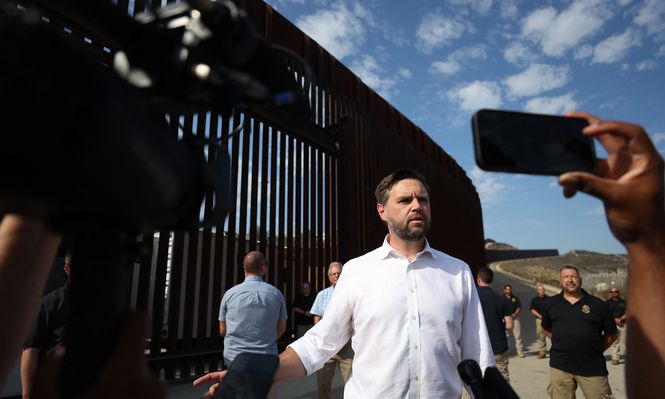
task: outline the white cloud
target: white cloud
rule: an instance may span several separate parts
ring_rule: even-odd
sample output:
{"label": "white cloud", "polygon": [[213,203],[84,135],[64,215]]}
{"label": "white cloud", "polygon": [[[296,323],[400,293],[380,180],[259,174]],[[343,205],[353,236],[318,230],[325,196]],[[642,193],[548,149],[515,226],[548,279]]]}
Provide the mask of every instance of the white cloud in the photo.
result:
{"label": "white cloud", "polygon": [[580,47],[574,52],[574,59],[577,59],[576,60],[589,58],[593,55],[594,51],[594,47],[590,45],[584,45]]}
{"label": "white cloud", "polygon": [[465,25],[460,22],[439,14],[427,14],[421,21],[416,31],[416,36],[418,41],[416,45],[422,52],[429,53],[434,49],[449,43],[462,36],[466,29]]}
{"label": "white cloud", "polygon": [[437,61],[433,62],[428,70],[431,73],[437,74],[452,75],[458,72],[462,69],[462,65],[465,61],[475,59],[483,59],[487,58],[487,54],[484,48],[480,46],[476,46],[474,47],[467,47],[461,48],[452,53],[445,61]]}
{"label": "white cloud", "polygon": [[448,92],[447,95],[450,100],[459,104],[460,109],[470,111],[474,111],[481,108],[498,108],[502,105],[501,90],[499,85],[494,82],[486,81],[474,81],[474,82],[464,85]]}
{"label": "white cloud", "polygon": [[354,2],[352,5],[352,14],[359,18],[368,26],[372,28],[377,28],[380,26],[374,18],[374,14],[366,8],[362,6],[360,2]]}
{"label": "white cloud", "polygon": [[503,82],[508,86],[509,94],[517,97],[538,95],[543,92],[561,87],[570,82],[569,69],[567,66],[554,66],[542,64],[532,64],[529,68],[518,74],[508,77]]}
{"label": "white cloud", "polygon": [[517,17],[518,13],[518,8],[515,0],[501,0],[499,5],[500,9],[500,13],[501,17],[509,19],[513,19]]}
{"label": "white cloud", "polygon": [[625,57],[625,56],[631,48],[640,44],[640,41],[636,34],[628,28],[624,33],[612,36],[599,43],[594,49],[592,63],[600,63],[611,64],[619,61]]}
{"label": "white cloud", "polygon": [[651,60],[646,60],[637,64],[636,68],[640,71],[655,69],[657,67],[657,63],[655,61]]}
{"label": "white cloud", "polygon": [[460,5],[467,6],[475,11],[481,15],[486,15],[492,7],[493,3],[493,0],[449,0],[449,3],[455,5]]}
{"label": "white cloud", "polygon": [[550,56],[561,57],[570,49],[577,47],[585,40],[591,37],[599,31],[611,15],[607,2],[603,0],[574,0],[568,8],[559,13],[554,7],[544,7],[533,12],[522,20],[522,36],[540,44],[544,53]]}
{"label": "white cloud", "polygon": [[407,68],[399,68],[398,73],[401,77],[405,79],[409,79],[413,77],[413,74],[411,70]]}
{"label": "white cloud", "polygon": [[397,82],[394,78],[380,76],[385,72],[378,64],[373,56],[369,55],[364,55],[352,63],[350,69],[366,84],[386,99],[389,99],[394,93],[394,87]]}
{"label": "white cloud", "polygon": [[475,165],[473,169],[469,174],[469,175],[479,195],[482,205],[499,203],[503,201],[505,196],[504,195],[505,191],[511,187],[500,182],[496,175],[484,172]]}
{"label": "white cloud", "polygon": [[285,4],[292,3],[297,4],[301,4],[301,5],[305,3],[305,0],[277,0],[280,2],[278,3]]}
{"label": "white cloud", "polygon": [[296,25],[308,35],[318,42],[323,47],[340,60],[350,55],[357,53],[364,40],[365,32],[361,19],[366,16],[354,14],[363,8],[356,5],[353,12],[347,8],[345,4],[341,3],[335,3],[328,9],[322,9],[311,15],[307,15],[302,17],[297,20]]}
{"label": "white cloud", "polygon": [[461,48],[455,51],[452,55],[453,58],[458,59],[487,59],[487,53],[484,47],[480,46],[474,46],[472,47],[467,47]]}
{"label": "white cloud", "polygon": [[634,20],[637,25],[646,29],[651,34],[657,33],[661,31],[665,30],[665,2],[662,0],[646,0]]}
{"label": "white cloud", "polygon": [[532,61],[536,58],[534,54],[523,44],[518,42],[513,42],[504,50],[503,55],[504,59],[508,62],[515,65],[523,65]]}
{"label": "white cloud", "polygon": [[529,112],[548,114],[560,114],[578,109],[578,104],[573,98],[573,94],[569,93],[564,95],[555,97],[539,97],[531,99],[526,103],[525,110]]}
{"label": "white cloud", "polygon": [[458,62],[453,60],[447,61],[437,61],[433,62],[428,70],[431,73],[449,75],[453,75],[461,70],[461,66]]}

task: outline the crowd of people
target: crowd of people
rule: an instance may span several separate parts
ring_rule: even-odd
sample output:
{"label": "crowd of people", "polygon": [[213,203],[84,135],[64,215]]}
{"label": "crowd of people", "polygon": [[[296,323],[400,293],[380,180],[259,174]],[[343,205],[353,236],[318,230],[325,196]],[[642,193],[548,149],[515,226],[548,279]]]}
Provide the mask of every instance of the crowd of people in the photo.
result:
{"label": "crowd of people", "polygon": [[[280,354],[280,362],[275,381],[297,378],[317,371],[350,340],[354,351],[353,370],[345,388],[345,395],[355,397],[460,397],[463,388],[453,366],[463,358],[476,360],[483,369],[496,365],[506,379],[510,378],[507,355],[509,334],[514,337],[517,356],[525,357],[520,328],[515,329],[523,304],[509,285],[503,286],[503,296],[491,291],[492,271],[484,268],[478,271],[475,290],[466,265],[430,247],[425,237],[429,224],[430,207],[428,186],[423,177],[414,171],[400,170],[385,178],[376,188],[378,214],[387,226],[388,234],[381,247],[347,263],[322,320]],[[647,322],[648,309],[624,302],[617,288],[611,289],[611,297],[605,302],[582,289],[582,279],[577,268],[568,264],[560,273],[561,292],[548,298],[543,285],[538,285],[530,304],[538,335],[538,358],[547,358],[547,338],[551,340],[549,385],[542,390],[552,398],[574,398],[578,385],[587,398],[613,398],[603,351],[612,347],[612,364],[620,362],[619,344],[621,328],[637,324],[635,335],[627,334],[627,348],[631,360],[657,357],[656,370],[664,370],[662,359],[665,347],[655,334],[660,323]],[[604,122],[588,114],[574,113],[590,122],[584,133],[598,138],[609,154],[608,160],[601,161],[596,175],[575,172],[560,176],[566,198],[580,191],[602,198],[611,230],[628,250],[632,273],[641,273],[638,280],[647,285],[664,285],[646,277],[657,275],[658,256],[665,250],[665,201],[663,197],[663,161],[640,126],[619,122]],[[629,363],[627,367],[627,390],[630,397],[655,397],[658,391],[645,387],[645,375],[654,376],[653,368],[639,379]],[[213,372],[196,381],[196,385],[223,379],[225,372]],[[425,299],[442,292],[449,292],[432,308]]]}
{"label": "crowd of people", "polygon": [[[375,189],[377,214],[387,227],[387,234],[380,247],[348,262],[342,267],[329,267],[330,295],[320,292],[309,310],[299,307],[303,316],[313,317],[312,327],[280,354],[274,382],[298,378],[318,371],[349,345],[354,353],[344,391],[348,398],[461,397],[463,387],[456,368],[462,359],[476,360],[482,370],[500,365],[507,343],[506,331],[513,331],[518,355],[524,352],[513,323],[523,308],[510,287],[504,287],[504,296],[490,296],[486,288],[493,280],[479,273],[477,280],[466,263],[431,247],[426,237],[431,222],[430,188],[421,173],[402,168],[386,176]],[[597,174],[570,172],[559,177],[566,198],[582,191],[602,199],[611,231],[626,247],[630,261],[629,293],[643,291],[653,295],[636,295],[623,302],[617,289],[606,302],[582,290],[582,279],[574,265],[564,267],[560,272],[561,293],[547,298],[539,286],[530,307],[540,333],[539,358],[546,355],[545,337],[551,338],[549,387],[543,389],[553,398],[572,398],[578,385],[587,398],[611,397],[603,351],[614,345],[626,325],[626,385],[628,397],[643,398],[658,397],[665,389],[665,341],[662,337],[665,318],[653,316],[665,314],[665,281],[662,277],[662,266],[665,255],[665,203],[663,162],[642,127],[622,122],[602,121],[589,114],[572,113],[590,121],[583,134],[597,138],[608,152],[608,159],[600,162]],[[39,310],[39,291],[34,288],[43,286],[60,239],[38,219],[12,214],[4,216],[0,225],[0,298],[15,305],[0,309],[2,320],[14,328],[0,330],[0,381],[4,381],[13,360],[20,353]],[[225,338],[224,360],[230,363],[236,354],[259,346],[268,353],[276,354],[275,342],[285,329],[286,311],[283,295],[260,279],[268,267],[262,254],[253,251],[245,257],[246,281],[226,292],[220,306],[220,332]],[[163,397],[164,389],[146,368],[142,351],[144,341],[140,317],[129,320],[116,348],[88,397]],[[43,392],[57,392],[58,352],[43,366],[44,372],[36,377]],[[206,395],[210,397],[228,372],[214,371],[194,381],[195,386],[212,383]],[[257,333],[255,339],[245,333],[250,325]],[[270,321],[260,315],[270,313]]]}

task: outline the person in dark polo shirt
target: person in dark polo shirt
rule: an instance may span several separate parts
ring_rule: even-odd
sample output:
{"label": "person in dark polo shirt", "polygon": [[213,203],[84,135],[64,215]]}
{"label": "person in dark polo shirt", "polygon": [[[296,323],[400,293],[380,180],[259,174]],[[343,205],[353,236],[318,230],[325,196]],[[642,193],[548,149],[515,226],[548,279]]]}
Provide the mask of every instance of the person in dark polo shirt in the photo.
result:
{"label": "person in dark polo shirt", "polygon": [[295,316],[295,321],[296,333],[295,338],[298,339],[302,337],[313,325],[314,316],[309,312],[313,304],[316,297],[316,294],[312,292],[311,286],[309,282],[304,282],[301,287],[301,293],[295,297],[292,306],[292,310]]}
{"label": "person in dark polo shirt", "polygon": [[611,349],[612,363],[614,365],[620,364],[620,342],[625,339],[625,334],[624,334],[627,315],[626,314],[626,301],[621,298],[619,289],[616,286],[610,289],[610,298],[606,300],[606,302],[610,308],[619,333],[616,340],[612,345]]}
{"label": "person in dark polo shirt", "polygon": [[550,380],[547,390],[551,399],[574,399],[578,384],[586,399],[597,398],[613,398],[607,377],[608,373],[603,353],[617,338],[617,330],[609,306],[602,300],[589,294],[581,288],[582,282],[578,269],[567,265],[562,268],[560,273],[561,293],[550,298],[546,309],[542,315],[542,327],[552,341],[550,356]]}
{"label": "person in dark polo shirt", "polygon": [[503,296],[495,292],[490,288],[493,281],[493,271],[488,268],[481,268],[478,272],[476,281],[478,286],[477,289],[483,312],[484,317],[496,363],[498,369],[507,381],[510,381],[508,367],[509,363],[507,352],[509,348],[506,331],[510,331],[513,327],[513,321],[512,317],[513,307],[509,301]]}
{"label": "person in dark polo shirt", "polygon": [[511,310],[512,312],[511,316],[513,320],[513,329],[508,333],[510,334],[511,332],[515,340],[515,345],[517,356],[521,358],[525,357],[523,350],[523,345],[521,335],[521,324],[519,320],[519,316],[521,312],[522,308],[521,302],[519,298],[513,294],[512,290],[512,286],[510,284],[506,284],[503,290],[503,294],[511,306]]}
{"label": "person in dark polo shirt", "polygon": [[546,335],[541,326],[542,318],[542,314],[544,311],[549,297],[545,293],[545,289],[544,285],[540,283],[536,285],[537,295],[531,299],[530,309],[532,314],[535,318],[539,350],[538,358],[541,359],[545,358],[547,353]]}
{"label": "person in dark polo shirt", "polygon": [[65,256],[65,262],[63,268],[67,280],[66,284],[43,297],[41,304],[37,321],[34,331],[27,341],[22,352],[20,369],[22,392],[24,398],[30,397],[39,365],[52,351],[64,342],[66,325],[70,312],[69,290],[72,259],[72,254],[69,250]]}

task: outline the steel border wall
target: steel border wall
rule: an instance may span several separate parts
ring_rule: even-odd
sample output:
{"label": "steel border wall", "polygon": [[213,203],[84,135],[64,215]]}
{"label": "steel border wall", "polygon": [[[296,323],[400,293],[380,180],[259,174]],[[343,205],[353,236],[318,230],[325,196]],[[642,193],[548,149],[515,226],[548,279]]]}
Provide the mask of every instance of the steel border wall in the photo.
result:
{"label": "steel border wall", "polygon": [[[310,280],[318,291],[326,286],[326,265],[333,260],[346,261],[380,245],[386,231],[376,214],[372,190],[382,177],[398,167],[412,167],[422,172],[429,181],[432,191],[433,224],[428,238],[432,246],[464,260],[475,270],[485,265],[484,238],[480,203],[474,187],[465,173],[451,157],[419,128],[367,86],[345,66],[280,14],[261,0],[238,0],[237,4],[247,12],[261,35],[298,53],[312,66],[316,79],[309,94],[313,117],[309,128],[302,131],[291,131],[264,117],[236,112],[228,119],[212,113],[184,116],[168,115],[174,134],[181,128],[209,138],[227,140],[232,166],[231,190],[235,197],[225,225],[199,231],[162,231],[141,237],[154,251],[141,256],[134,265],[132,305],[147,310],[150,318],[150,334],[146,353],[152,368],[166,380],[192,377],[221,366],[222,341],[218,335],[217,313],[222,292],[243,280],[241,258],[249,250],[259,250],[267,256],[270,270],[266,280],[283,291],[288,303],[292,301],[302,281]],[[131,11],[127,0],[119,0],[116,5],[132,14],[143,9],[145,2],[138,0]],[[101,56],[108,62],[109,50],[104,51],[104,38],[92,38],[91,45],[99,47]],[[229,137],[230,132],[241,122],[247,126],[240,134]],[[337,145],[326,145],[315,137],[324,137]],[[208,197],[204,210],[209,213],[212,203]],[[76,21],[66,21],[67,26],[76,28]],[[215,150],[211,147],[209,157],[213,159]]]}

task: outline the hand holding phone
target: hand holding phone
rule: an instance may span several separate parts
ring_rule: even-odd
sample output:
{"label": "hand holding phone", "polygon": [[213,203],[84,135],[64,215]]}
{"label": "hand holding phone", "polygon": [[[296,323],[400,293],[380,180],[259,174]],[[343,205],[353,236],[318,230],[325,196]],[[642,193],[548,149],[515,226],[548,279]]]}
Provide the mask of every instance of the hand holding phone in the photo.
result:
{"label": "hand holding phone", "polygon": [[594,172],[596,164],[595,150],[592,138],[584,136],[582,130],[589,124],[586,120],[579,118],[508,111],[482,109],[473,114],[472,122],[475,156],[478,165],[482,170],[556,176],[566,172],[575,171]]}

